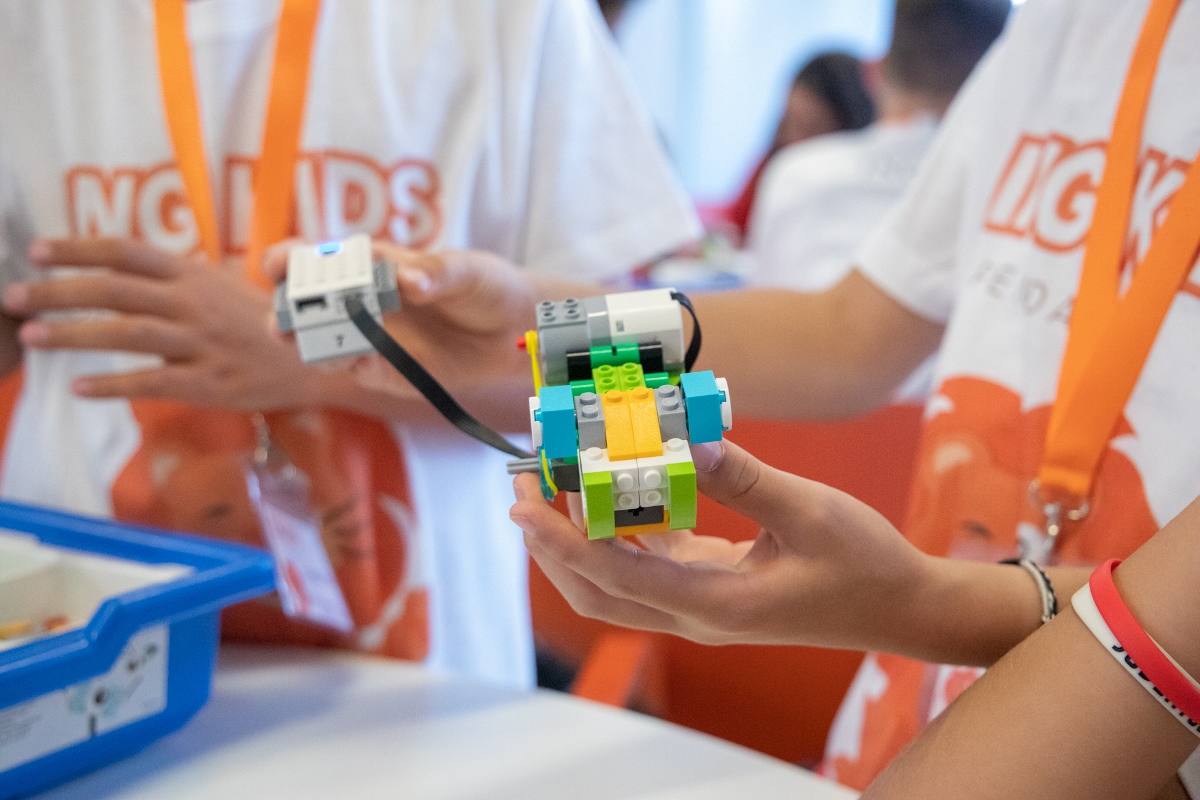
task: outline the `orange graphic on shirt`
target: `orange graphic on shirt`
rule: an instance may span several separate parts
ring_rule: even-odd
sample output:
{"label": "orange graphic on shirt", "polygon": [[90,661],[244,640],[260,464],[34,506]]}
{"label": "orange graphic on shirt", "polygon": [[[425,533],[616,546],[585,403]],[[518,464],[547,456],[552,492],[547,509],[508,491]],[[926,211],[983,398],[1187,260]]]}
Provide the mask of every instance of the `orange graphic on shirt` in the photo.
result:
{"label": "orange graphic on shirt", "polygon": [[[1050,414],[1049,405],[1023,410],[1017,393],[978,378],[957,377],[947,380],[931,400],[920,447],[906,534],[917,547],[934,554],[993,561],[1015,556],[1019,525],[1044,526],[1044,518],[1029,500],[1029,485],[1037,473]],[[870,664],[878,672],[875,692],[860,698],[847,697],[839,714],[860,714],[862,719],[834,727],[863,732],[860,743],[830,742],[824,770],[846,785],[862,790],[929,720],[973,681],[972,670],[936,667],[897,656],[876,654]],[[1127,556],[1154,534],[1158,527],[1146,500],[1140,474],[1126,455],[1110,446],[1101,459],[1089,516],[1065,530],[1056,552],[1061,562],[1087,564]],[[1123,417],[1113,438],[1137,435]]]}
{"label": "orange graphic on shirt", "polygon": [[[1041,249],[1054,253],[1066,253],[1082,249],[1095,205],[1095,195],[1105,167],[1107,141],[1077,142],[1067,136],[1053,132],[1042,136],[1024,132],[1018,137],[990,195],[984,213],[983,228],[991,233],[1030,240]],[[1190,163],[1153,148],[1147,148],[1137,171],[1123,267],[1129,271],[1145,256],[1154,232],[1164,220],[1171,199],[1182,185]],[[1189,281],[1182,290],[1200,296],[1200,285]]]}
{"label": "orange graphic on shirt", "polygon": [[[436,242],[443,225],[441,177],[436,165],[423,159],[405,158],[385,166],[362,154],[335,149],[302,153],[296,163],[293,230],[307,242],[341,238],[361,232],[419,250]],[[136,238],[173,253],[199,253],[199,233],[176,163],[170,162],[156,165],[107,168],[94,165],[76,165],[63,173],[68,225],[72,236],[99,236]],[[228,255],[243,255],[249,238],[250,213],[254,203],[255,158],[232,155],[225,159],[222,184],[222,250]]]}
{"label": "orange graphic on shirt", "polygon": [[[406,582],[406,537],[415,535],[395,513],[395,507],[407,504],[407,483],[401,454],[389,429],[379,422],[340,411],[269,413],[272,440],[309,478],[311,503],[320,520],[320,533],[357,629],[350,636],[285,617],[276,599],[257,600],[231,607],[223,616],[223,634],[230,639],[364,648],[401,658],[422,659],[428,652],[428,589]],[[265,546],[257,515],[246,490],[246,458],[256,447],[255,431],[247,415],[155,401],[138,401],[132,405],[142,433],[142,445],[112,485],[114,515],[121,520],[190,532],[261,547]]]}

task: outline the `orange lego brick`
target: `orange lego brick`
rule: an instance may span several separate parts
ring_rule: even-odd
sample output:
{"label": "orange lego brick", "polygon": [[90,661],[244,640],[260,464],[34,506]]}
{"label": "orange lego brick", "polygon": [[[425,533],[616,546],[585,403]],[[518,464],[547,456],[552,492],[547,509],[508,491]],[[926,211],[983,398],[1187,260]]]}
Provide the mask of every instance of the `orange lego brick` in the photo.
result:
{"label": "orange lego brick", "polygon": [[611,461],[627,460],[636,458],[636,450],[629,393],[618,390],[611,390],[601,395],[603,408],[608,456]]}
{"label": "orange lego brick", "polygon": [[662,439],[657,409],[652,390],[642,386],[627,391],[631,418],[632,432],[636,458],[663,456]]}

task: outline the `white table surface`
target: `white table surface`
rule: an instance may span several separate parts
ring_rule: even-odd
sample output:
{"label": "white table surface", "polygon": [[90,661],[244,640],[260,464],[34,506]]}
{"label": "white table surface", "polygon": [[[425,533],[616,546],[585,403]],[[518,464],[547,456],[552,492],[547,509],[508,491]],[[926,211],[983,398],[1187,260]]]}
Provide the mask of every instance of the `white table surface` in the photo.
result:
{"label": "white table surface", "polygon": [[41,795],[39,800],[197,800],[257,798],[364,800],[378,798],[522,798],[637,798],[641,800],[681,800],[685,798],[788,798],[792,800],[852,800],[856,794],[781,761],[659,720],[546,691],[527,693],[432,674],[418,667],[350,654],[284,649],[227,647],[223,651],[210,703],[182,730],[157,742],[135,756]]}

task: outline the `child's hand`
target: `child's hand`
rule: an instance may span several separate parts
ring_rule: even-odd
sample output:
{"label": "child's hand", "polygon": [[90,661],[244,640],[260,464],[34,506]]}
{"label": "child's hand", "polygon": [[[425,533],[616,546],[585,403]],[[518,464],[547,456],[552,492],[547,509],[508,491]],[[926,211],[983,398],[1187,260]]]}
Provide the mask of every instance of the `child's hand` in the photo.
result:
{"label": "child's hand", "polygon": [[928,589],[934,585],[936,562],[912,547],[884,517],[840,491],[770,468],[729,442],[693,447],[700,491],[765,526],[755,541],[739,543],[681,532],[642,538],[646,550],[622,538],[589,542],[578,527],[542,500],[535,475],[521,475],[515,482],[518,500],[511,511],[535,560],[579,613],[626,626],[672,633],[705,643],[784,643],[867,649],[908,649],[904,644],[911,635]]}

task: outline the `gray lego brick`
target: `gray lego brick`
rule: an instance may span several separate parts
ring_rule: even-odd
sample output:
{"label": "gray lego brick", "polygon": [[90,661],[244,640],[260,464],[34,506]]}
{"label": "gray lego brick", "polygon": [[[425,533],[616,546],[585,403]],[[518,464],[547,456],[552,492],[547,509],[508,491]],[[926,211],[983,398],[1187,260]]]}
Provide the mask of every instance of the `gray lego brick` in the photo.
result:
{"label": "gray lego brick", "polygon": [[688,428],[685,408],[679,387],[668,384],[657,388],[654,394],[659,421],[659,425],[663,441],[676,438],[688,441]]}
{"label": "gray lego brick", "polygon": [[390,264],[384,261],[378,261],[373,264],[374,274],[374,283],[381,312],[389,312],[399,310],[400,306],[400,298],[394,272]]}
{"label": "gray lego brick", "polygon": [[361,355],[374,352],[373,347],[349,320],[303,328],[296,332],[296,340],[302,359],[306,363],[334,358]]}
{"label": "gray lego brick", "polygon": [[606,448],[607,444],[603,408],[598,395],[591,392],[585,392],[575,398],[576,415],[580,449],[585,450],[593,447]]}
{"label": "gray lego brick", "polygon": [[606,298],[603,296],[586,297],[583,301],[587,317],[588,333],[591,344],[596,345],[607,346],[612,345]]}
{"label": "gray lego brick", "polygon": [[282,332],[289,332],[293,330],[293,322],[286,295],[286,284],[280,284],[276,289],[274,296],[274,311],[276,315],[277,325],[278,329]]}
{"label": "gray lego brick", "polygon": [[583,306],[578,300],[569,299],[564,301],[544,301],[537,306],[538,346],[547,385],[560,385],[568,382],[567,353],[588,349],[587,321]]}

